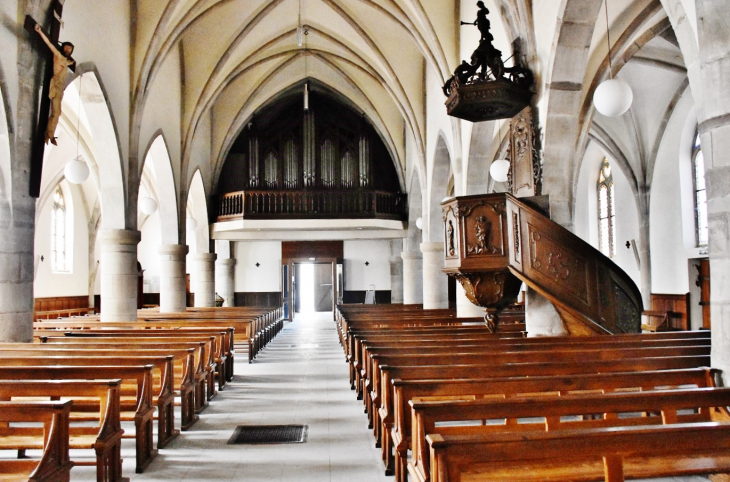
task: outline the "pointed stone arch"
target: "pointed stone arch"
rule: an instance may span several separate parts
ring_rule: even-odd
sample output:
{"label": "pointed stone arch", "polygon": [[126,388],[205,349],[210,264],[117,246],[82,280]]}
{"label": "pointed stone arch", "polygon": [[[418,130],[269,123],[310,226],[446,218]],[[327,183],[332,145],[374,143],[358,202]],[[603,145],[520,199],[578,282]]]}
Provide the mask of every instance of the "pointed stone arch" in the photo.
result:
{"label": "pointed stone arch", "polygon": [[[161,237],[161,244],[166,245],[179,244],[179,213],[177,196],[172,163],[164,134],[161,129],[155,133],[147,147],[143,158],[142,175],[140,179],[140,185],[145,178],[145,173],[150,170],[148,179],[155,184],[151,188],[153,196],[158,204],[158,212],[160,217]],[[143,194],[140,188],[139,195]]]}

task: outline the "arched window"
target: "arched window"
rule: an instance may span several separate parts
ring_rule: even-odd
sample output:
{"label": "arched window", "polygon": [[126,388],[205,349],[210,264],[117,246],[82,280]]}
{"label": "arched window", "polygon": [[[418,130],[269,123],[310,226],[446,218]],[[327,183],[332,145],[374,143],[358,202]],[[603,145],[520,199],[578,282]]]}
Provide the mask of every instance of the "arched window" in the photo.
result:
{"label": "arched window", "polygon": [[600,249],[603,254],[612,258],[615,253],[615,222],[614,199],[614,187],[611,169],[608,160],[604,158],[602,163],[597,186],[598,196],[599,230]]}
{"label": "arched window", "polygon": [[708,242],[707,200],[706,196],[705,173],[704,159],[701,147],[701,143],[699,133],[697,133],[694,140],[692,160],[693,158],[693,186],[694,192],[696,240],[698,246],[706,246]]}
{"label": "arched window", "polygon": [[67,215],[66,204],[63,192],[59,184],[54,191],[51,222],[51,267],[53,271],[62,272],[69,272],[69,267],[67,261],[67,255],[66,251],[67,241]]}

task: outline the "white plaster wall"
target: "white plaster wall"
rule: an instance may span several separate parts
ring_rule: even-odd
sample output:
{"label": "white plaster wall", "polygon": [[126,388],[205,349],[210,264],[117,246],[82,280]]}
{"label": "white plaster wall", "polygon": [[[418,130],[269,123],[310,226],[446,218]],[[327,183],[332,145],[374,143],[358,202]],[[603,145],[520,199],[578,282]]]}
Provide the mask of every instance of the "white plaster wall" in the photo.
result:
{"label": "white plaster wall", "polygon": [[688,272],[688,259],[698,257],[698,250],[695,245],[694,207],[691,162],[691,149],[696,123],[692,109],[692,100],[691,95],[688,90],[675,109],[669,122],[658,151],[652,182],[650,210],[652,267],[652,291],[658,293],[686,293],[689,289],[689,277],[696,275]]}
{"label": "white plaster wall", "polygon": [[158,249],[161,243],[161,235],[159,209],[156,212],[146,218],[141,225],[140,230],[142,234],[140,243],[138,245],[138,260],[141,264],[144,270],[144,293],[160,293],[160,256],[158,253]]}
{"label": "white plaster wall", "polygon": [[[615,254],[613,261],[631,277],[638,287],[640,283],[640,272],[632,249],[626,249],[625,242],[634,239],[638,244],[639,238],[638,213],[635,199],[628,181],[616,162],[612,162],[609,156],[612,169],[614,182],[615,221],[616,225]],[[583,161],[579,175],[579,179],[576,191],[575,214],[575,233],[580,237],[598,249],[599,244],[598,229],[597,193],[596,188],[600,166],[605,155],[594,143],[590,143]]]}
{"label": "white plaster wall", "polygon": [[[235,267],[235,292],[276,292],[281,291],[281,241],[265,241],[263,242],[235,242],[233,250],[237,261]],[[260,266],[256,267],[257,262]]]}
{"label": "white plaster wall", "polygon": [[73,55],[78,64],[93,62],[97,68],[109,101],[126,171],[126,160],[128,156],[129,134],[128,136],[130,96],[130,9],[129,0],[115,0],[111,2],[103,2],[105,7],[99,8],[99,0],[66,0],[64,7],[64,27],[61,31],[60,40],[73,42],[76,47]]}
{"label": "white plaster wall", "polygon": [[[374,241],[367,241],[345,241],[343,246],[345,281],[345,290],[352,291],[364,291],[369,289],[371,285],[375,285],[375,289],[379,291],[391,289],[390,276],[390,240]],[[370,262],[367,267],[364,262]]]}
{"label": "white plaster wall", "polygon": [[174,179],[180,179],[180,133],[181,129],[180,122],[182,114],[181,109],[181,88],[180,59],[178,55],[169,55],[166,59],[156,76],[148,95],[140,131],[138,156],[141,160],[149,144],[160,129],[164,132],[165,142],[172,164]]}
{"label": "white plaster wall", "polygon": [[[53,202],[52,197],[40,209],[35,230],[36,271],[34,285],[34,297],[76,296],[88,295],[88,233],[86,216],[77,189],[72,189],[64,182],[62,187],[67,205],[71,203],[72,221],[67,225],[67,229],[73,228],[71,244],[72,248],[72,270],[68,273],[53,272],[51,268],[51,214]],[[44,262],[39,261],[40,256],[44,256]]]}

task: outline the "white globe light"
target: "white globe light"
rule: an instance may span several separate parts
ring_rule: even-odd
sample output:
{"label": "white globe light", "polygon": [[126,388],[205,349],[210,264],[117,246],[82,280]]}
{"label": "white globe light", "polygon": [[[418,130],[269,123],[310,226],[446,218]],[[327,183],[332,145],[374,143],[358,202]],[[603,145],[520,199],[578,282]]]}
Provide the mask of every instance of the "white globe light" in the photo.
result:
{"label": "white globe light", "polygon": [[420,230],[422,230],[423,225],[423,221],[421,217],[420,217],[418,218],[417,218],[415,223],[417,228]]}
{"label": "white globe light", "polygon": [[186,221],[187,227],[187,229],[191,230],[195,230],[197,228],[198,224],[197,220],[191,217],[188,217]]}
{"label": "white globe light", "polygon": [[495,181],[500,182],[506,182],[508,178],[508,173],[511,165],[508,160],[500,159],[493,162],[490,167],[490,175]]}
{"label": "white globe light", "polygon": [[148,215],[152,215],[157,210],[158,204],[153,198],[149,197],[145,197],[140,201],[139,205],[140,209],[144,214]]}
{"label": "white globe light", "polygon": [[64,175],[67,181],[74,184],[80,184],[88,179],[90,171],[85,161],[80,157],[75,158],[67,163],[64,169]]}
{"label": "white globe light", "polygon": [[602,82],[597,88],[594,94],[593,99],[594,105],[599,112],[605,116],[614,117],[622,115],[631,107],[633,99],[633,93],[631,87],[625,82],[620,79],[615,78]]}

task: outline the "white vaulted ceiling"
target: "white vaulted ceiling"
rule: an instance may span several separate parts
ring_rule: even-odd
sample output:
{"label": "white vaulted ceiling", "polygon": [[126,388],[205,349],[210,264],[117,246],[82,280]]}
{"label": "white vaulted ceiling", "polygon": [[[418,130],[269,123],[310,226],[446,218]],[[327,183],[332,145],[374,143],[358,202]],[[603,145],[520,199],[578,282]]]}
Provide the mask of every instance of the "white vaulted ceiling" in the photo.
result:
{"label": "white vaulted ceiling", "polygon": [[[138,4],[133,79],[133,116],[143,112],[147,96],[168,58],[179,56],[182,81],[182,162],[207,118],[211,119],[211,162],[215,173],[241,128],[254,112],[281,92],[308,78],[315,79],[348,99],[369,118],[384,140],[402,174],[405,170],[405,136],[412,136],[418,162],[425,162],[425,120],[424,69],[432,69],[442,78],[447,77],[456,60],[455,9],[449,2],[410,0],[199,0],[140,0]],[[301,48],[296,40],[301,10],[301,22],[308,30]]]}

